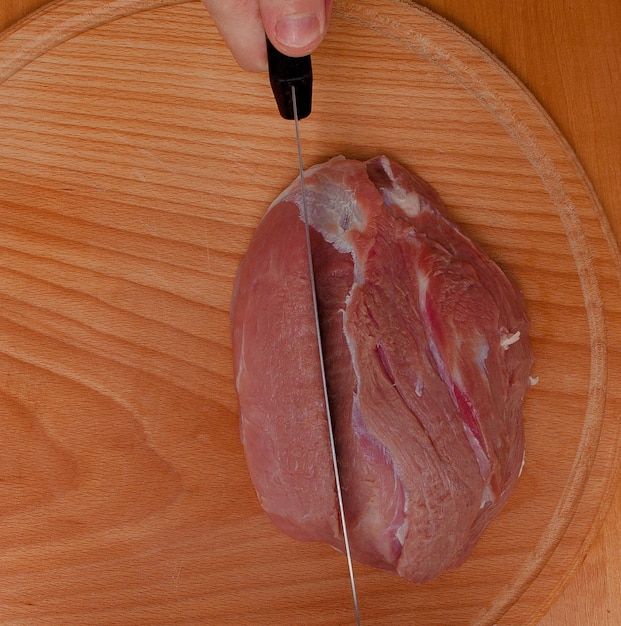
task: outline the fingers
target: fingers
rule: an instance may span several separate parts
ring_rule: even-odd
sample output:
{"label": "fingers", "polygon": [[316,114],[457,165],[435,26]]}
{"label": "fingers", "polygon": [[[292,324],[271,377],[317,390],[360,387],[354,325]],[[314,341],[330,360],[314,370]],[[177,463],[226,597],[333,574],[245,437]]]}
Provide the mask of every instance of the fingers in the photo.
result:
{"label": "fingers", "polygon": [[314,51],[324,37],[327,30],[333,0],[202,0],[213,19],[222,37],[240,66],[244,69],[252,71],[263,71],[267,69],[265,33],[280,51],[290,56],[303,56]]}
{"label": "fingers", "polygon": [[267,71],[267,61],[265,41],[265,32],[257,0],[202,0],[213,19],[220,34],[236,60],[243,69],[251,71]]}
{"label": "fingers", "polygon": [[266,33],[274,45],[282,52],[290,56],[301,56],[312,53],[324,38],[327,29],[332,0],[259,0],[260,13]]}

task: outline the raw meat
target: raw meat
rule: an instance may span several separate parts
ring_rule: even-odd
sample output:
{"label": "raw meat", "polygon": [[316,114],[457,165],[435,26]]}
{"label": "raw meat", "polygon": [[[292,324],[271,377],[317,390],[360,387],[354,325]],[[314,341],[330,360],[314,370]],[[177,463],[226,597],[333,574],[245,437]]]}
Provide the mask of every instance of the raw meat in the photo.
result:
{"label": "raw meat", "polygon": [[[306,184],[324,351],[346,515],[353,556],[363,563],[391,570],[414,582],[428,581],[463,562],[490,521],[505,504],[520,474],[524,451],[521,411],[533,359],[523,298],[501,270],[448,219],[441,201],[430,185],[382,155],[363,163],[338,157],[307,171]],[[262,505],[278,528],[297,539],[322,541],[343,550],[315,335],[300,187],[298,180],[275,201],[260,224],[238,272],[232,309],[232,333],[242,439],[250,474]]]}

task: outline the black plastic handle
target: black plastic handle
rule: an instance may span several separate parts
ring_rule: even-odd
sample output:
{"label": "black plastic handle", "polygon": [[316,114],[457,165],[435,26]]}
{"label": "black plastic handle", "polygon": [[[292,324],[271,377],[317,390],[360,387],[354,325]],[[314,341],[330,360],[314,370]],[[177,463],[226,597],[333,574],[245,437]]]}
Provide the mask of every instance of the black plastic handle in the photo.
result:
{"label": "black plastic handle", "polygon": [[302,57],[290,57],[278,51],[266,37],[267,44],[268,62],[270,83],[281,117],[293,121],[294,115],[291,86],[295,86],[298,119],[302,119],[310,115],[312,107],[312,85],[313,81],[311,59],[310,55]]}

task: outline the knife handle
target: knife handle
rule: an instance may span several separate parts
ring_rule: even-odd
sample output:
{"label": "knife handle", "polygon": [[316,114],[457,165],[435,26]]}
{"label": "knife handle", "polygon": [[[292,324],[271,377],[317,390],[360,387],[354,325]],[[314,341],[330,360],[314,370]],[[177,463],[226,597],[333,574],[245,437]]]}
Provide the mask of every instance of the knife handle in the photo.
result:
{"label": "knife handle", "polygon": [[302,57],[290,57],[277,50],[266,37],[270,84],[281,116],[289,121],[294,119],[294,115],[291,86],[295,86],[298,119],[302,119],[310,115],[312,106],[312,80],[313,82],[311,59],[310,55]]}

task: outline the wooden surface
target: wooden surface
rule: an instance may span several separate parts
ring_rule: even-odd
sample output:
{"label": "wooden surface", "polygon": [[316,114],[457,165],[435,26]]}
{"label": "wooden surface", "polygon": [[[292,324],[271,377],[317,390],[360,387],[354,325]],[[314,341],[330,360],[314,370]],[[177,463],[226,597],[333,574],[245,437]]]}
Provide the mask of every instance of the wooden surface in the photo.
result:
{"label": "wooden surface", "polygon": [[[102,22],[17,71],[7,65],[34,50],[20,33],[36,32],[36,20],[4,38],[18,57],[0,56],[9,79],[0,87],[2,201],[2,394],[6,476],[0,490],[4,520],[0,537],[3,579],[0,615],[5,622],[19,618],[35,623],[256,623],[288,604],[297,606],[290,623],[312,623],[318,611],[287,581],[290,574],[308,572],[327,606],[347,594],[335,555],[274,535],[255,503],[240,461],[231,391],[226,310],[234,266],[268,198],[289,181],[294,163],[285,149],[290,129],[271,118],[271,103],[261,78],[237,73],[197,4],[158,9],[106,22],[140,2],[113,2],[108,15],[94,2],[64,2],[50,8],[47,19],[63,16],[78,31],[82,20]],[[433,180],[460,220],[521,280],[535,314],[535,337],[540,356],[554,342],[573,346],[552,383],[543,358],[538,365],[542,381],[533,391],[531,429],[540,428],[533,409],[544,405],[551,419],[582,413],[597,416],[600,388],[591,388],[591,405],[580,392],[603,361],[584,357],[602,350],[602,342],[589,345],[588,323],[597,325],[597,308],[560,306],[580,299],[585,285],[562,238],[569,231],[585,233],[591,263],[600,285],[611,367],[619,367],[618,267],[575,166],[552,152],[585,231],[562,224],[542,195],[542,213],[528,212],[528,246],[520,245],[517,226],[494,229],[498,215],[482,210],[463,188],[467,166],[493,168],[494,152],[458,156],[457,139],[433,151],[433,136],[418,135],[416,147],[403,148],[403,132],[391,130],[409,106],[425,122],[425,95],[439,109],[423,80],[418,86],[419,105],[393,96],[393,106],[368,111],[368,104],[385,102],[379,78],[352,110],[353,122],[331,108],[342,94],[335,83],[339,63],[367,63],[374,35],[363,27],[369,13],[341,2],[330,38],[316,56],[317,70],[334,89],[316,94],[328,116],[314,116],[305,123],[308,161],[332,150],[387,148]],[[573,2],[568,10],[538,2],[498,3],[490,1],[424,3],[461,26],[506,62],[545,106],[579,156],[619,241],[621,226],[619,203],[620,7],[614,2]],[[542,617],[540,624],[617,624],[621,613],[621,499],[617,493],[601,531],[566,591],[542,618],[570,570],[580,562],[610,495],[618,413],[618,381],[609,387],[600,447],[583,450],[593,472],[569,501],[568,531],[548,534],[553,554],[538,577],[519,582],[524,593],[501,624]],[[554,433],[568,445],[542,475],[546,455],[559,440],[542,439],[532,449],[535,456],[508,511],[470,563],[434,591],[476,597],[459,612],[483,623],[474,589],[454,585],[472,581],[479,565],[493,563],[502,546],[503,524],[511,525],[543,488],[553,491],[572,473],[563,463],[576,457],[580,432]],[[408,592],[417,597],[419,611],[428,611],[432,597],[362,568],[368,623],[398,623],[383,619]],[[449,67],[468,94],[477,94],[487,113],[513,131],[510,140],[498,133],[503,150],[524,146],[522,130],[465,74],[436,54],[434,66]],[[397,64],[409,35],[383,23],[394,39],[383,49],[388,65]],[[502,102],[531,122],[519,89],[505,88]],[[0,9],[0,25],[34,6],[15,2]],[[512,573],[490,569],[477,591],[488,593],[489,579],[497,586]],[[349,613],[346,606],[331,611],[331,619],[343,624]],[[35,37],[61,39],[69,32],[51,28]],[[537,508],[532,515],[551,528],[553,516]],[[458,623],[446,598],[442,623]],[[448,81],[445,104],[450,115],[455,82]],[[266,568],[266,556],[278,554],[280,569]],[[255,612],[239,613],[249,597],[256,600]],[[579,391],[551,398],[565,384]],[[476,108],[463,110],[466,131]],[[544,129],[535,129],[536,139],[547,148]],[[507,565],[521,561],[509,549]],[[252,105],[238,101],[244,88]],[[246,126],[231,132],[231,119]],[[237,206],[222,205],[222,198],[234,199]],[[434,80],[433,63],[423,69]],[[356,62],[356,43],[365,44]],[[524,162],[510,162],[523,173]]]}

